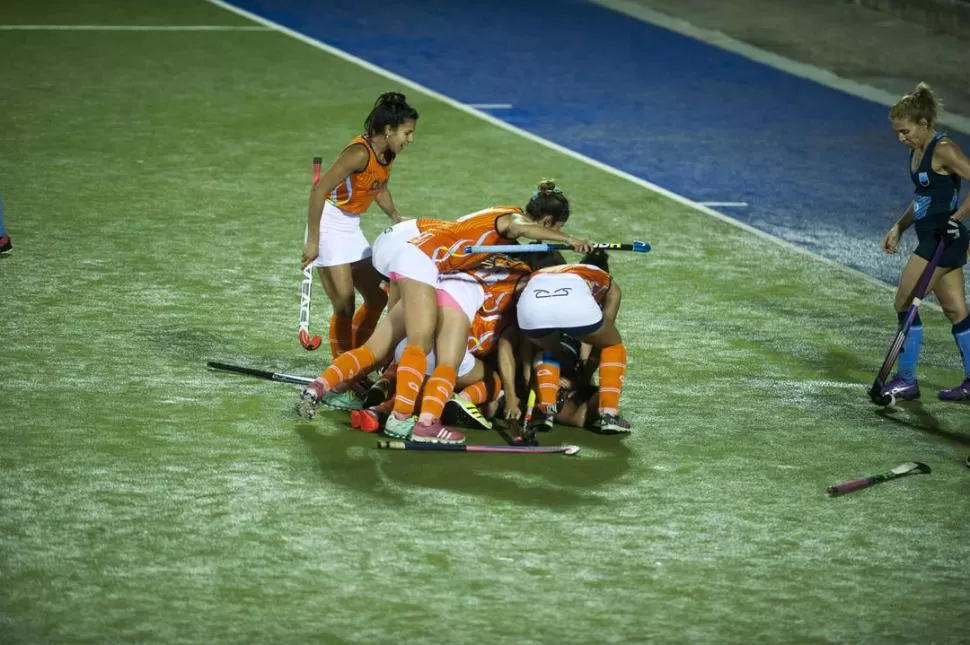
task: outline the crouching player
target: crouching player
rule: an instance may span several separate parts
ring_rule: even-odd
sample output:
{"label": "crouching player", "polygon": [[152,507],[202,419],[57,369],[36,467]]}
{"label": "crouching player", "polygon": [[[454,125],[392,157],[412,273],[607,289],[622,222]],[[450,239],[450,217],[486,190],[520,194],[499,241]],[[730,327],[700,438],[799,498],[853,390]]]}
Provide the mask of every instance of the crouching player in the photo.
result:
{"label": "crouching player", "polygon": [[598,417],[592,427],[594,431],[604,434],[629,433],[631,424],[619,415],[619,401],[626,369],[626,351],[615,323],[621,300],[620,286],[609,276],[607,254],[601,250],[586,255],[580,264],[567,264],[543,268],[532,274],[517,304],[518,326],[531,342],[545,351],[537,367],[538,407],[547,416],[555,416],[560,385],[560,366],[555,353],[559,348],[561,334],[565,333],[600,351]]}

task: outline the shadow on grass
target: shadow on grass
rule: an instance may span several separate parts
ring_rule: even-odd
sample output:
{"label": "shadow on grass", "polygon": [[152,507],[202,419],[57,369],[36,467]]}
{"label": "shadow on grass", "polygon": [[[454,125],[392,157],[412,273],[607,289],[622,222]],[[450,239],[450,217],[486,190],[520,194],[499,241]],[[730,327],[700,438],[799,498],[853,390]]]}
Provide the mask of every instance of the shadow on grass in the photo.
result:
{"label": "shadow on grass", "polygon": [[[353,489],[379,502],[396,505],[404,503],[407,492],[413,488],[437,489],[523,505],[550,508],[565,508],[603,502],[595,489],[622,476],[630,467],[631,450],[622,438],[598,436],[583,430],[557,427],[553,432],[540,434],[541,445],[576,444],[583,448],[579,455],[571,457],[559,454],[492,454],[453,452],[418,452],[377,450],[376,443],[384,436],[351,430],[346,420],[324,426],[318,423],[298,423],[295,429],[319,463],[321,476],[334,484]],[[502,444],[497,434],[483,431],[468,430],[468,444]],[[329,413],[319,415],[318,420],[326,419]]]}
{"label": "shadow on grass", "polygon": [[895,407],[880,408],[875,411],[876,415],[900,425],[909,427],[970,447],[970,435],[952,431],[942,427],[941,423],[920,402],[914,401],[912,402],[898,402]]}

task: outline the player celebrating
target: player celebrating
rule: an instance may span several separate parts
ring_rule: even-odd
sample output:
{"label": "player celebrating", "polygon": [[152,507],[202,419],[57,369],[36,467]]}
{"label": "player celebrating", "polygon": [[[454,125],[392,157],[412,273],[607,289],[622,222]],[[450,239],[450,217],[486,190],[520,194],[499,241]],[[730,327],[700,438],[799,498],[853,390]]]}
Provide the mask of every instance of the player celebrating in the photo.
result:
{"label": "player celebrating", "polygon": [[[970,181],[970,161],[951,139],[936,129],[936,116],[941,104],[927,84],[921,82],[912,94],[905,95],[891,108],[889,118],[900,141],[910,148],[909,167],[916,196],[899,219],[883,238],[882,247],[886,253],[897,253],[900,234],[913,225],[919,243],[903,269],[895,297],[895,306],[900,324],[905,320],[919,278],[931,259],[940,237],[944,239],[945,249],[926,290],[935,293],[952,327],[952,332],[962,357],[964,381],[954,388],[939,390],[938,397],[944,400],[970,400],[970,319],[965,294],[964,271],[970,239],[964,223],[970,212],[970,198],[957,208],[961,177]],[[923,330],[918,311],[898,360],[898,373],[881,389],[881,394],[905,400],[918,399],[920,395],[916,368]]]}
{"label": "player celebrating", "polygon": [[621,300],[620,286],[609,276],[607,253],[599,251],[587,254],[580,264],[568,264],[542,268],[532,274],[517,304],[518,327],[534,344],[546,351],[536,368],[536,378],[539,410],[548,417],[556,414],[560,380],[560,367],[554,352],[559,349],[561,333],[568,334],[578,340],[600,350],[599,379],[599,417],[592,429],[603,434],[629,433],[631,424],[619,415],[619,401],[626,369],[626,351],[615,322]]}
{"label": "player celebrating", "polygon": [[[352,139],[334,163],[311,188],[307,219],[307,240],[302,253],[303,266],[316,265],[324,289],[333,307],[329,338],[332,358],[364,342],[373,331],[388,299],[380,287],[380,277],[371,264],[371,248],[360,227],[360,217],[374,201],[396,223],[402,219],[394,204],[387,186],[393,161],[412,140],[418,114],[406,101],[403,94],[390,92],[381,95],[365,121],[365,134]],[[355,288],[365,300],[360,308],[355,312]]]}

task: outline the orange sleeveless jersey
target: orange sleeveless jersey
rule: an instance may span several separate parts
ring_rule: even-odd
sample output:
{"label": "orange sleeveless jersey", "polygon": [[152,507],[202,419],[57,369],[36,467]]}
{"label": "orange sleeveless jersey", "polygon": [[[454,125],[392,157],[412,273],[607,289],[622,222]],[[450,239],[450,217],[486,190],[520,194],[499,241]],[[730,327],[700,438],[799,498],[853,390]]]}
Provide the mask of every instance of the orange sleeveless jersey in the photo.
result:
{"label": "orange sleeveless jersey", "polygon": [[483,264],[467,273],[475,277],[483,286],[485,293],[485,302],[476,315],[470,326],[467,350],[477,357],[483,357],[489,354],[495,349],[498,339],[507,326],[515,321],[514,297],[519,285],[524,285],[530,272],[529,266],[523,262],[502,256],[490,255],[484,260]]}
{"label": "orange sleeveless jersey", "polygon": [[353,173],[342,180],[328,196],[328,201],[345,212],[360,215],[364,213],[373,202],[376,196],[386,185],[389,179],[391,164],[384,164],[380,162],[368,139],[362,136],[357,136],[344,149],[359,143],[367,147],[369,157],[367,165],[361,172]]}
{"label": "orange sleeveless jersey", "polygon": [[568,264],[544,268],[536,272],[543,274],[568,274],[575,275],[583,279],[587,284],[592,295],[597,302],[601,304],[605,295],[610,288],[611,284],[611,278],[609,274],[601,269],[592,265],[578,264]]}
{"label": "orange sleeveless jersey", "polygon": [[502,237],[495,228],[497,218],[512,213],[522,214],[521,209],[513,206],[494,207],[466,215],[453,222],[447,222],[441,226],[428,231],[411,241],[435,263],[440,273],[474,268],[483,262],[490,254],[464,254],[464,247],[481,245],[510,244],[515,242]]}

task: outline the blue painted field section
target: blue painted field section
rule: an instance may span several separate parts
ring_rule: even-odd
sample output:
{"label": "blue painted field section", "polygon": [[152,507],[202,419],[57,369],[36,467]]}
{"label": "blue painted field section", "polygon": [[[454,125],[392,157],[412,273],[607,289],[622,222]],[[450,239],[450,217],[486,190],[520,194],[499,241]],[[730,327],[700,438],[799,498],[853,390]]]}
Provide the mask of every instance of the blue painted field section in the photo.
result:
{"label": "blue painted field section", "polygon": [[[512,103],[513,109],[493,111],[497,118],[697,201],[749,202],[749,208],[722,211],[734,218],[893,283],[903,259],[886,257],[878,251],[879,240],[911,198],[906,148],[897,142],[889,126],[886,107],[854,97],[586,2],[563,0],[376,0],[366,3],[311,0],[238,0],[235,4],[466,103]],[[970,138],[958,133],[955,140],[970,151]]]}

